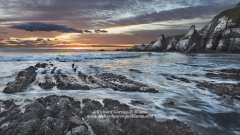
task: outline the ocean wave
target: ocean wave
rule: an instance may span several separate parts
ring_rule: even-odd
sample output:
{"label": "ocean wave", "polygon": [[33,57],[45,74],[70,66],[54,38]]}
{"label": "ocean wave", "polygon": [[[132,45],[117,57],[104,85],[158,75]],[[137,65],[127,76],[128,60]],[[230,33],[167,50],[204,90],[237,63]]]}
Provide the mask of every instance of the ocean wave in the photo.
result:
{"label": "ocean wave", "polygon": [[53,55],[35,56],[0,56],[0,61],[8,62],[9,61],[48,61],[52,60],[61,61],[77,61],[91,59],[110,59],[127,58],[136,58],[141,56],[141,54],[133,54],[126,53],[122,54],[89,54],[71,55]]}

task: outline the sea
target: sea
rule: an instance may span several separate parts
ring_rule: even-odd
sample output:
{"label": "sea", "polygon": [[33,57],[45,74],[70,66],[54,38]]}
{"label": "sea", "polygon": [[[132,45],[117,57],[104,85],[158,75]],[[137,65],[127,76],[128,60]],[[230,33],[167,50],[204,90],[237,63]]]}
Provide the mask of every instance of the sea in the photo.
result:
{"label": "sea", "polygon": [[[187,54],[171,52],[158,53],[156,52],[136,52],[114,51],[96,51],[74,50],[66,50],[29,49],[25,50],[9,49],[2,49],[0,52],[0,100],[12,99],[24,107],[25,101],[47,96],[50,95],[65,95],[73,97],[80,100],[86,98],[102,101],[105,98],[112,98],[128,105],[133,108],[148,112],[150,114],[160,121],[171,119],[176,119],[185,122],[194,129],[204,135],[240,135],[240,101],[220,97],[206,89],[199,89],[194,82],[188,83],[176,80],[169,80],[168,76],[175,76],[191,80],[202,81],[207,81],[215,83],[239,83],[238,81],[230,80],[223,80],[219,78],[210,79],[204,76],[208,71],[217,71],[223,69],[236,68],[240,68],[240,54],[202,53],[191,53]],[[56,87],[51,90],[43,90],[34,83],[29,86],[26,91],[13,94],[4,94],[2,91],[5,87],[7,83],[13,81],[19,72],[27,67],[35,65],[40,62],[51,63],[66,74],[77,74],[72,71],[71,65],[74,63],[77,67],[77,70],[88,74],[103,73],[111,73],[123,75],[132,80],[146,84],[158,90],[159,93],[122,92],[116,91],[109,88],[95,88],[88,91],[80,90],[58,90]],[[131,105],[132,100],[142,101],[145,105]],[[165,105],[166,101],[174,101],[176,105]],[[36,81],[42,77],[39,74]]]}

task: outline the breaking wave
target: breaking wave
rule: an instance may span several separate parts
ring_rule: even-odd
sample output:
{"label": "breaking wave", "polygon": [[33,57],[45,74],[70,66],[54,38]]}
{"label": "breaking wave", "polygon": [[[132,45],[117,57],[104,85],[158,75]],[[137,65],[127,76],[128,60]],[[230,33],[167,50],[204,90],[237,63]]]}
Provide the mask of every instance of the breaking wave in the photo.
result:
{"label": "breaking wave", "polygon": [[53,55],[35,56],[0,56],[0,61],[7,61],[5,62],[12,61],[48,61],[52,60],[61,61],[78,61],[90,59],[110,59],[127,58],[137,58],[141,56],[141,54],[135,54],[123,53],[121,54],[89,54],[71,55]]}

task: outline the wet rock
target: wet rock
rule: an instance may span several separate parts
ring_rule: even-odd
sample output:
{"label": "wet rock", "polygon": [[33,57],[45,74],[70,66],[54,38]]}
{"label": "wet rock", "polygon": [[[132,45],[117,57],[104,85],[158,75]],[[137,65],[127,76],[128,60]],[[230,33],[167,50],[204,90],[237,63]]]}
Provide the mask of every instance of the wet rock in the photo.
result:
{"label": "wet rock", "polygon": [[131,104],[134,105],[144,105],[144,103],[140,101],[132,100],[131,99]]}
{"label": "wet rock", "polygon": [[33,82],[35,81],[37,73],[36,70],[36,68],[32,66],[29,67],[22,71],[20,71],[15,79],[15,81],[11,82],[8,83],[4,89],[3,92],[8,94],[13,93],[20,92],[24,91],[27,87],[29,85]]}
{"label": "wet rock", "polygon": [[94,111],[98,110],[102,110],[102,106],[103,107],[101,103],[98,101],[91,100],[87,99],[88,100],[84,99],[83,98],[84,106],[82,109],[82,114],[85,118],[87,115],[91,115],[93,112]]}
{"label": "wet rock", "polygon": [[136,82],[132,80],[126,78],[125,76],[113,74],[114,73],[105,73],[95,76],[98,77],[94,79],[94,83],[95,82],[101,86],[112,88],[113,90],[125,92],[145,92],[158,93],[158,91],[153,88],[151,88],[148,86],[139,82]]}
{"label": "wet rock", "polygon": [[79,122],[78,116],[80,116],[81,110],[79,101],[76,101],[72,98],[64,96],[47,96],[49,97],[36,99],[33,103],[27,105],[25,110],[22,114],[20,110],[17,113],[14,109],[10,110],[6,110],[9,115],[1,116],[0,115],[1,119],[9,116],[10,114],[10,119],[4,120],[6,121],[0,124],[0,134],[3,135],[25,134],[28,135],[64,135],[68,132],[77,133],[87,134],[89,130],[85,130],[81,127],[87,127],[83,122]]}
{"label": "wet rock", "polygon": [[240,74],[230,73],[208,73],[204,76],[211,78],[220,78],[225,79],[238,80],[239,82],[240,78]]}
{"label": "wet rock", "polygon": [[43,70],[41,74],[47,74],[47,70],[44,70],[44,72]]}
{"label": "wet rock", "polygon": [[139,73],[144,73],[142,71],[134,69],[130,69],[128,70],[134,72]]}
{"label": "wet rock", "polygon": [[205,76],[211,78],[215,78],[228,79],[235,80],[239,81],[240,79],[240,69],[221,69],[223,70],[219,70],[218,72],[213,72],[209,71],[211,72],[205,74]]}
{"label": "wet rock", "polygon": [[[20,111],[18,105],[17,107],[13,101],[0,101],[1,105],[4,110],[0,112],[0,120],[0,135],[11,135],[17,134],[32,135],[63,135],[67,134],[76,135],[88,135],[92,133],[98,135],[112,135],[116,134],[127,135],[140,135],[144,134],[159,135],[198,135],[190,127],[183,123],[176,120],[170,120],[163,122],[158,121],[155,119],[150,117],[142,118],[98,118],[91,118],[87,116],[94,114],[92,113],[97,110],[108,111],[132,111],[127,105],[123,104],[116,100],[108,99],[103,100],[103,105],[98,101],[87,99],[83,106],[82,111],[81,110],[81,103],[77,101],[70,97],[64,96],[56,96],[54,95],[43,98],[36,99],[33,103],[26,105],[26,109],[22,112]],[[139,111],[136,115],[142,115]]]}
{"label": "wet rock", "polygon": [[58,69],[56,73],[59,74],[63,74],[62,71],[62,69]]}
{"label": "wet rock", "polygon": [[52,89],[55,85],[55,84],[50,76],[45,76],[44,78],[44,82],[40,82],[38,85],[42,88],[47,90],[48,89]]}
{"label": "wet rock", "polygon": [[[97,134],[111,135],[115,134],[124,135],[143,135],[147,134],[156,135],[197,135],[190,127],[183,123],[176,120],[170,120],[163,122],[156,121],[156,119],[152,118],[146,114],[143,115],[143,113],[139,112],[135,114],[136,118],[90,118],[86,116],[87,121],[91,127],[94,133]],[[103,100],[104,106],[100,107],[100,106],[93,108],[92,107],[92,112],[96,111],[97,110],[103,110],[106,112],[119,112],[117,111],[124,112],[134,112],[134,110],[131,110],[127,105],[123,104],[116,100],[109,99],[105,99]],[[145,116],[145,118],[140,118],[140,115]],[[86,103],[83,108],[88,107]],[[94,101],[89,101],[88,104]],[[139,118],[136,117],[139,116]]]}
{"label": "wet rock", "polygon": [[51,74],[54,74],[56,69],[58,68],[56,67],[54,67],[51,72]]}
{"label": "wet rock", "polygon": [[223,69],[219,71],[222,72],[227,73],[240,74],[240,69]]}
{"label": "wet rock", "polygon": [[186,83],[190,83],[190,80],[186,79],[187,78],[177,77],[172,75],[172,76],[166,78],[169,80],[178,80]]}
{"label": "wet rock", "polygon": [[220,96],[225,96],[225,95],[229,96],[233,99],[240,99],[240,83],[235,84],[229,83],[212,83],[208,82],[204,81],[206,82],[199,82],[197,85],[197,87],[201,88],[205,88],[209,89],[216,94]]}
{"label": "wet rock", "polygon": [[45,68],[49,65],[46,63],[38,63],[34,66],[37,68]]}
{"label": "wet rock", "polygon": [[94,79],[93,76],[88,75],[80,71],[78,73],[78,77],[82,79],[81,80],[85,81],[83,82],[94,83]]}
{"label": "wet rock", "polygon": [[164,105],[168,105],[172,106],[176,104],[175,103],[173,100],[169,99],[167,99],[164,103]]}
{"label": "wet rock", "polygon": [[90,133],[89,134],[87,126],[83,125],[79,126],[75,128],[72,129],[71,134],[72,135],[89,135]]}
{"label": "wet rock", "polygon": [[90,86],[84,85],[79,84],[77,80],[75,79],[77,78],[66,76],[68,75],[59,74],[61,75],[55,75],[56,83],[58,89],[63,90],[87,90],[91,89],[88,87]]}

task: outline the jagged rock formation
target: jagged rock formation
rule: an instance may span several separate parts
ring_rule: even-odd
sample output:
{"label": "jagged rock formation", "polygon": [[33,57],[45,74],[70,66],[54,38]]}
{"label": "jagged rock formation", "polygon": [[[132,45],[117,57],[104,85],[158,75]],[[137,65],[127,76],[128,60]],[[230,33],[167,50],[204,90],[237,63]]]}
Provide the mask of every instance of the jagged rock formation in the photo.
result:
{"label": "jagged rock formation", "polygon": [[158,93],[158,90],[157,90],[139,82],[138,82],[131,80],[126,77],[121,75],[117,75],[112,73],[108,73],[98,74],[95,76],[90,76],[81,72],[79,72],[78,75],[82,80],[86,82],[93,83],[97,84],[102,87],[111,88],[116,91],[129,92],[143,92]]}
{"label": "jagged rock formation", "polygon": [[49,77],[51,76],[46,75],[44,78],[44,81],[39,83],[38,85],[42,88],[47,90],[50,89],[51,89],[56,85],[54,81],[53,83],[53,78]]}
{"label": "jagged rock formation", "polygon": [[[191,27],[187,34],[182,37],[181,39],[177,40],[174,36],[165,38],[164,36],[158,38],[157,41],[153,41],[148,46],[147,44],[145,50],[148,51],[166,51],[189,52],[224,52],[239,53],[240,51],[240,4],[239,4],[231,9],[226,10],[222,12],[218,15],[208,24],[199,31],[197,31],[194,25],[192,26]],[[139,48],[136,46],[133,48],[127,49],[129,51],[138,51],[138,50],[134,48]]]}
{"label": "jagged rock formation", "polygon": [[142,51],[146,51],[146,45],[142,44],[144,45],[139,45],[141,46],[137,45],[132,47],[133,50]]}
{"label": "jagged rock formation", "polygon": [[204,47],[208,50],[214,50],[224,52],[240,52],[240,7],[238,6],[235,7],[224,11],[218,15],[207,25],[199,32],[201,32],[203,36],[202,39],[202,43],[201,45],[204,49]]}
{"label": "jagged rock formation", "polygon": [[15,81],[11,82],[8,83],[3,91],[5,93],[9,93],[7,94],[13,93],[20,92],[24,91],[27,87],[29,85],[33,82],[35,81],[37,73],[36,70],[36,68],[32,66],[29,67],[22,71],[18,73],[17,78],[16,76]]}
{"label": "jagged rock formation", "polygon": [[73,77],[62,74],[58,75],[57,73],[54,77],[55,77],[56,81],[57,88],[61,90],[88,90],[90,89],[89,86],[80,84],[81,83],[78,83],[77,79]]}
{"label": "jagged rock formation", "polygon": [[166,51],[172,51],[176,50],[177,45],[178,47],[178,42],[177,38],[173,36],[174,37],[168,37],[166,41],[167,46]]}
{"label": "jagged rock formation", "polygon": [[[0,135],[81,135],[93,135],[91,134],[100,135],[140,135],[144,134],[159,135],[199,135],[196,133],[188,126],[184,123],[177,120],[168,120],[164,122],[157,121],[156,119],[151,117],[143,118],[127,118],[129,119],[121,118],[100,118],[101,114],[93,113],[99,111],[111,111],[115,113],[109,114],[109,116],[116,116],[121,114],[117,114],[118,111],[133,112],[138,112],[133,115],[139,115],[148,116],[148,114],[144,114],[136,110],[131,109],[128,105],[119,103],[119,101],[111,99],[104,99],[103,104],[98,101],[93,100],[89,99],[83,99],[82,103],[70,97],[64,96],[59,96],[54,95],[43,98],[39,98],[26,105],[24,110],[12,100],[0,101],[1,106],[0,119],[1,119],[0,126]],[[95,116],[97,117],[90,117]]]}
{"label": "jagged rock formation", "polygon": [[148,50],[158,51],[162,51],[166,49],[167,47],[166,43],[166,39],[164,35],[159,35],[158,39],[155,41],[149,44],[146,48]]}
{"label": "jagged rock formation", "polygon": [[199,49],[201,36],[200,36],[195,27],[195,25],[192,25],[190,28],[189,32],[183,37],[180,40],[177,46],[176,50],[182,52],[186,52],[186,51],[188,52],[195,51]]}

